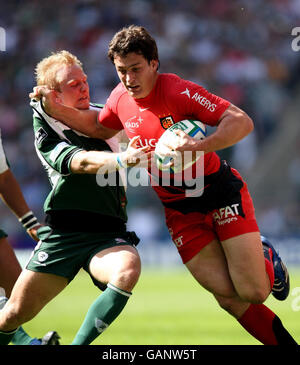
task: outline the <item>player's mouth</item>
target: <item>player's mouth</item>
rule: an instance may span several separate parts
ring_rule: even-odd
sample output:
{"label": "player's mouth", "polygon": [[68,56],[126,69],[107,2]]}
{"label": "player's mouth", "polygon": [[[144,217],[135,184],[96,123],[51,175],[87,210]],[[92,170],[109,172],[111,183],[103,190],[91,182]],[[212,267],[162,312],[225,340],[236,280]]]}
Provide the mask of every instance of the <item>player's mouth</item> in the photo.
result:
{"label": "player's mouth", "polygon": [[139,85],[131,86],[132,85],[127,85],[127,90],[133,93],[137,93],[135,92],[139,91],[140,87]]}
{"label": "player's mouth", "polygon": [[77,100],[80,102],[85,101],[89,101],[89,97],[87,96],[83,97],[82,97]]}
{"label": "player's mouth", "polygon": [[78,99],[77,106],[75,106],[79,109],[87,109],[89,107],[89,103],[90,99],[89,96],[84,96],[86,97],[82,97]]}

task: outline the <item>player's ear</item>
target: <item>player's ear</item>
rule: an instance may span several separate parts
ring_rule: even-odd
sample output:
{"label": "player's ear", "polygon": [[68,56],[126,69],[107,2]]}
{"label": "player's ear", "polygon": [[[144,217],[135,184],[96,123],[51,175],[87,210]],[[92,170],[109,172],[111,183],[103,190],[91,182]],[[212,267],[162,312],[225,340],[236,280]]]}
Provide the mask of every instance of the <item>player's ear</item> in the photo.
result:
{"label": "player's ear", "polygon": [[156,71],[158,70],[159,66],[159,62],[158,60],[154,60],[154,59],[150,61],[150,65],[153,70]]}

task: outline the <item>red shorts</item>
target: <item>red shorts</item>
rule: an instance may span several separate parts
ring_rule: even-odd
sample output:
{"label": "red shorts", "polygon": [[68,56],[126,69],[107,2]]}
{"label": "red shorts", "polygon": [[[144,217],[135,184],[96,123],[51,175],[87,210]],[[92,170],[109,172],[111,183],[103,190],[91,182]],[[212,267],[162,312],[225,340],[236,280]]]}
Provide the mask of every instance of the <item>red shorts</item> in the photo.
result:
{"label": "red shorts", "polygon": [[[178,209],[173,209],[165,207],[166,222],[173,241],[177,248],[184,264],[198,253],[201,249],[213,240],[217,240],[222,241],[242,234],[259,231],[255,216],[253,203],[246,184],[236,170],[231,169],[231,175],[236,181],[239,180],[242,187],[237,190],[231,197],[227,199],[225,205],[223,200],[216,208],[204,213],[199,211],[183,212]],[[228,185],[232,183],[229,178]]]}

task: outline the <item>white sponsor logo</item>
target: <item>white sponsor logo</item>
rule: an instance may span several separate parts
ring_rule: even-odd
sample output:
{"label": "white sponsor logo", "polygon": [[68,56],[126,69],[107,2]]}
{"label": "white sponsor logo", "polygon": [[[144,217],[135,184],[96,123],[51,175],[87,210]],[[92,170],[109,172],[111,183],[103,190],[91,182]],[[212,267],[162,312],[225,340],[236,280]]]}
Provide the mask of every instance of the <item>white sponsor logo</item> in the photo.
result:
{"label": "white sponsor logo", "polygon": [[180,93],[183,95],[188,95],[186,96],[190,98],[190,92],[188,88],[186,88],[186,90]]}
{"label": "white sponsor logo", "polygon": [[139,142],[139,147],[147,147],[145,146],[155,147],[157,143],[158,140],[154,138],[152,139],[143,139],[145,140],[140,139]]}
{"label": "white sponsor logo", "polygon": [[235,203],[237,204],[232,204],[231,206],[227,206],[219,209],[213,213],[213,217],[214,221],[218,223],[219,225],[223,225],[229,223],[233,222],[231,221],[236,221],[237,219],[236,215],[239,215],[238,209],[239,203]]}
{"label": "white sponsor logo", "polygon": [[197,92],[191,97],[190,91],[187,87],[186,90],[180,93],[180,94],[185,95],[189,98],[194,100],[200,104],[202,106],[211,112],[214,112],[216,107],[216,104],[213,103],[203,96],[197,93]]}
{"label": "white sponsor logo", "polygon": [[211,103],[208,99],[203,96],[202,96],[197,93],[195,93],[192,98],[193,99],[205,108],[209,110],[211,112],[215,111],[216,105],[216,104]]}
{"label": "white sponsor logo", "polygon": [[149,109],[149,107],[145,108],[143,108],[139,107],[139,111],[142,112],[143,112]]}
{"label": "white sponsor logo", "polygon": [[125,122],[125,126],[130,132],[134,132],[134,129],[139,128],[141,125],[143,121],[143,118],[139,117],[138,119],[137,116],[133,116],[135,117],[132,117]]}

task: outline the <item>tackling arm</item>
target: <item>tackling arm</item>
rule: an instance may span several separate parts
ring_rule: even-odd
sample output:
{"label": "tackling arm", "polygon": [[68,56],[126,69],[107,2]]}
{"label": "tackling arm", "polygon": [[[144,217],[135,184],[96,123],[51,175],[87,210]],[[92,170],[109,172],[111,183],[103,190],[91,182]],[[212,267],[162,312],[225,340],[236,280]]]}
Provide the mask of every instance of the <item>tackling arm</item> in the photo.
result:
{"label": "tackling arm", "polygon": [[113,137],[118,131],[104,126],[97,122],[98,111],[89,109],[85,110],[81,110],[71,107],[65,105],[60,102],[55,90],[50,89],[45,86],[37,86],[32,93],[29,94],[30,98],[40,99],[42,96],[42,104],[47,114],[67,125],[69,127],[93,138],[106,139]]}
{"label": "tackling arm", "polygon": [[56,103],[55,110],[49,113],[56,119],[61,121],[69,127],[91,137],[101,139],[107,139],[112,137],[120,131],[104,127],[103,125],[97,122],[98,111],[94,110],[81,110],[63,105],[64,104]]}
{"label": "tackling arm", "polygon": [[148,146],[140,148],[137,148],[137,143],[140,137],[141,136],[135,136],[130,142],[126,151],[119,153],[112,153],[104,151],[80,151],[74,154],[70,163],[70,168],[71,172],[79,174],[93,174],[111,172],[124,167],[132,167],[138,165],[143,168],[143,164],[148,165],[148,159],[150,156],[150,147]]}

